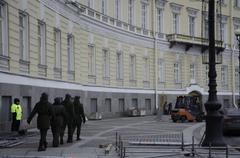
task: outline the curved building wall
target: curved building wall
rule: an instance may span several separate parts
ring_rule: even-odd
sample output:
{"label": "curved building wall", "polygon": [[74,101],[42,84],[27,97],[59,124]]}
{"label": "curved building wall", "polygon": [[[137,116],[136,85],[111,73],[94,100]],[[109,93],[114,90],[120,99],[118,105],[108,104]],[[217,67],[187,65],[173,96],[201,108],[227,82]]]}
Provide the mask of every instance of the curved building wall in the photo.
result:
{"label": "curved building wall", "polygon": [[[189,16],[195,17],[194,26],[195,32],[194,37],[201,37],[201,3],[192,1],[160,0],[153,1],[145,0],[133,1],[133,16],[130,21],[129,1],[120,1],[120,9],[118,18],[116,11],[116,1],[106,0],[106,7],[102,15],[103,10],[99,1],[93,1],[89,8],[86,0],[73,1],[67,0],[25,0],[21,1],[5,0],[0,3],[2,12],[2,45],[0,57],[1,121],[1,129],[7,130],[11,119],[9,112],[9,106],[15,97],[19,97],[24,108],[24,120],[43,92],[48,92],[51,102],[56,96],[64,97],[67,92],[73,96],[80,95],[87,115],[96,112],[102,113],[103,117],[112,117],[121,116],[128,108],[135,107],[146,110],[146,114],[153,114],[157,108],[162,106],[165,101],[174,103],[177,95],[187,95],[192,92],[198,92],[203,97],[203,103],[207,100],[208,90],[207,67],[202,62],[202,54],[198,39],[189,36]],[[239,12],[230,1],[223,6],[223,13],[227,18],[222,19],[226,25],[225,49],[223,53],[223,62],[217,68],[218,99],[226,106],[235,103],[235,96],[238,90],[238,82],[237,69],[238,65],[236,45],[234,41],[234,26],[240,26]],[[174,36],[173,27],[173,14],[179,15],[178,26],[178,32]],[[162,25],[158,22],[161,11]],[[143,12],[143,5],[147,8]],[[161,33],[159,25],[162,27]]]}

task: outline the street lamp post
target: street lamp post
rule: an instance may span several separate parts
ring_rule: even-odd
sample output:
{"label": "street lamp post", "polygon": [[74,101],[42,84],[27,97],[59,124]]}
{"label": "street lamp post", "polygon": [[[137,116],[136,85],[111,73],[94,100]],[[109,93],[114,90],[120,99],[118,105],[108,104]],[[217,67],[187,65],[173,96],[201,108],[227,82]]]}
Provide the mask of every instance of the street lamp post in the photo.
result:
{"label": "street lamp post", "polygon": [[208,145],[215,146],[225,146],[225,144],[223,140],[222,130],[223,116],[221,112],[220,113],[221,104],[218,102],[217,97],[217,88],[216,90],[217,84],[216,79],[217,75],[216,71],[215,42],[215,0],[209,0],[208,3],[209,7],[208,11],[209,27],[209,63],[208,61],[209,67],[209,73],[208,71],[209,82],[208,87],[209,85],[209,93],[208,100],[205,104],[205,108],[207,112],[206,119],[206,126],[205,137],[203,141],[202,146],[210,146]]}
{"label": "street lamp post", "polygon": [[239,84],[238,82],[239,86],[239,95],[238,102],[238,106],[239,108],[240,100],[240,29],[237,29],[235,32],[236,38],[238,42],[239,55],[238,60],[239,58],[239,71],[238,69],[239,77],[238,75],[239,79]]}

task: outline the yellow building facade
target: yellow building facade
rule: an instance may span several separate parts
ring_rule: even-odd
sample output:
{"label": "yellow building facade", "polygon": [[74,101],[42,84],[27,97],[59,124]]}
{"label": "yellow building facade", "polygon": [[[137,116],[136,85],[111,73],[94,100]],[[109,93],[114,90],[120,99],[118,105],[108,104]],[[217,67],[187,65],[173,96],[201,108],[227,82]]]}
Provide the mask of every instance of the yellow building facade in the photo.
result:
{"label": "yellow building facade", "polygon": [[[146,114],[153,114],[166,101],[175,104],[176,96],[193,94],[201,96],[202,103],[206,102],[208,93],[208,66],[203,63],[203,54],[208,51],[206,41],[208,30],[207,5],[198,0],[2,0],[0,4],[0,25],[1,37],[0,57],[1,121],[1,128],[6,129],[10,120],[9,109],[10,104],[15,97],[20,98],[24,113],[24,119],[38,100],[42,92],[48,92],[51,102],[56,97],[64,97],[67,92],[73,96],[80,95],[87,114],[99,112],[105,117],[113,117],[122,115],[126,110],[133,107],[146,110]],[[238,75],[238,50],[234,30],[240,27],[240,0],[225,0],[221,2],[216,1],[216,12],[219,14],[216,19],[216,51],[222,52],[222,63],[217,65],[217,80],[218,98],[225,107],[236,103],[239,88]]]}

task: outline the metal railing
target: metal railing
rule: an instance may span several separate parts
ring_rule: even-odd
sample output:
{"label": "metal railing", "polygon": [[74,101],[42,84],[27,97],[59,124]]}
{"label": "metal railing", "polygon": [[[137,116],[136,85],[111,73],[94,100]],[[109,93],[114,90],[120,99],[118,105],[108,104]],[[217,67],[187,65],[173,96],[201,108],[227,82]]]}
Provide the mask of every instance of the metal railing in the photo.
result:
{"label": "metal railing", "polygon": [[223,158],[229,158],[229,156],[233,156],[240,157],[240,147],[232,147],[228,146],[222,147],[212,147],[211,144],[209,146],[205,147],[195,144],[194,139],[195,141],[194,135],[192,138],[192,143],[190,144],[184,144],[184,139],[183,134],[182,132],[181,139],[181,145],[176,146],[156,145],[149,145],[145,146],[141,145],[137,146],[138,145],[132,146],[134,145],[128,145],[124,142],[123,138],[120,134],[116,132],[115,141],[115,150],[120,158],[124,158],[132,156],[138,156],[142,154],[141,158],[142,157],[147,157],[151,156],[151,158],[158,157],[173,156],[177,156],[179,155],[189,157],[203,157],[212,158],[221,156]]}
{"label": "metal railing", "polygon": [[109,16],[95,10],[89,7],[75,1],[69,0],[65,0],[65,4],[66,4],[70,7],[76,11],[80,14],[86,16],[95,20],[97,20],[113,27],[116,27],[122,29],[122,30],[130,32],[141,35],[141,36],[145,36],[153,38],[153,31],[148,29],[136,26],[133,25],[120,20]]}

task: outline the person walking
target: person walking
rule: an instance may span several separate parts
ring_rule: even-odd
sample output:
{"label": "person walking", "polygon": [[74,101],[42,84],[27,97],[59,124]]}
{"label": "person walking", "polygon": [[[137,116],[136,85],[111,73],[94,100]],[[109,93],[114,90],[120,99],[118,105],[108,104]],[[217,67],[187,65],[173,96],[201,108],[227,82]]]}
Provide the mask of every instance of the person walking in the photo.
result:
{"label": "person walking", "polygon": [[[66,114],[66,120],[64,124],[64,132],[67,125],[68,128],[68,134],[67,143],[72,143],[73,135],[73,128],[75,117],[74,106],[72,101],[71,100],[71,96],[70,94],[66,94],[65,97],[64,102],[63,100],[62,104],[65,108]],[[61,133],[61,137],[60,144],[63,144],[63,139],[64,133],[65,132]]]}
{"label": "person walking", "polygon": [[38,114],[37,121],[37,127],[40,131],[40,139],[39,144],[38,151],[45,151],[47,147],[46,135],[50,125],[50,119],[53,117],[54,120],[54,113],[52,109],[52,105],[48,100],[48,96],[46,93],[42,93],[40,99],[41,100],[37,103],[36,104],[34,108],[30,114],[27,120],[27,121],[29,125],[32,119],[35,115],[36,114]]}
{"label": "person walking", "polygon": [[19,132],[20,122],[22,118],[22,108],[20,104],[20,101],[17,97],[16,99],[15,97],[14,102],[11,106],[12,120],[11,131],[14,131]]}
{"label": "person walking", "polygon": [[86,119],[85,121],[85,117],[83,105],[84,104],[80,103],[80,96],[75,96],[73,104],[74,104],[75,115],[76,117],[74,123],[73,132],[73,134],[75,130],[77,127],[77,136],[76,140],[79,141],[77,140],[81,140],[80,137],[81,131],[81,127],[82,123],[85,123]]}
{"label": "person walking", "polygon": [[60,133],[64,132],[63,129],[64,122],[66,115],[64,106],[61,103],[61,98],[58,97],[54,99],[53,107],[53,111],[55,115],[55,117],[51,119],[51,127],[53,138],[52,146],[54,147],[58,147],[59,145]]}

